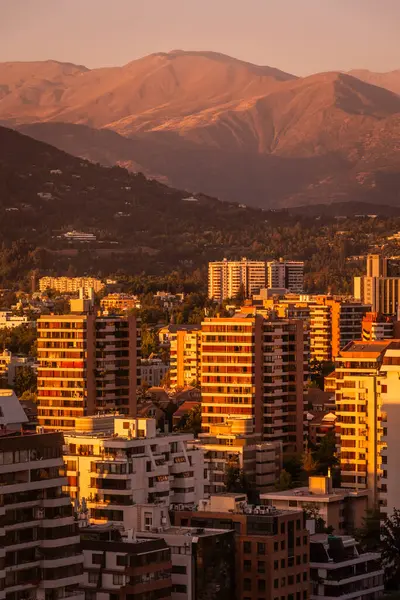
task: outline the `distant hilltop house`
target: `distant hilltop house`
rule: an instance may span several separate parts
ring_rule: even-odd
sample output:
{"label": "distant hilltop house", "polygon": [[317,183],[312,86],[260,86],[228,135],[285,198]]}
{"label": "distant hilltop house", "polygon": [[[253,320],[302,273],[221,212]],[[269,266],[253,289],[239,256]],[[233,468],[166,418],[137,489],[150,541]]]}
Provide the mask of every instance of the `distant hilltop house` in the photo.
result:
{"label": "distant hilltop house", "polygon": [[27,316],[21,316],[15,315],[10,311],[0,311],[0,329],[9,328],[14,328],[24,324],[28,325],[32,325],[32,321],[29,320]]}
{"label": "distant hilltop house", "polygon": [[61,236],[70,241],[89,242],[96,241],[96,236],[92,233],[78,232],[80,231],[71,230],[73,231],[69,231]]}
{"label": "distant hilltop house", "polygon": [[43,277],[39,279],[39,290],[43,292],[49,289],[62,293],[77,293],[82,287],[86,294],[91,287],[95,293],[99,292],[106,286],[101,280],[91,277]]}

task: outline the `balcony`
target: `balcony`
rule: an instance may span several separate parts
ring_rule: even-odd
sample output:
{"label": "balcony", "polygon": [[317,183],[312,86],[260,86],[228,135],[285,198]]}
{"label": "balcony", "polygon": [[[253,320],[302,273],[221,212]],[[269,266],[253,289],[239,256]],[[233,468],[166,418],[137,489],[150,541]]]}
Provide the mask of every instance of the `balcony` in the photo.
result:
{"label": "balcony", "polygon": [[63,537],[52,539],[42,540],[41,542],[37,542],[44,548],[54,548],[67,545],[78,544],[80,543],[80,536],[75,534],[67,537]]}

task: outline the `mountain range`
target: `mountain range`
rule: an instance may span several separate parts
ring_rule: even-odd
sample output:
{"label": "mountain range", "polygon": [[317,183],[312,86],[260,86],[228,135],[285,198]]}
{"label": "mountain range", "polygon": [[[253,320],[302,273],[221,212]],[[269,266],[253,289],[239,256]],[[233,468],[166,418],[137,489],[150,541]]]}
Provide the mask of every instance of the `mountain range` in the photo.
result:
{"label": "mountain range", "polygon": [[186,52],[178,50],[148,56],[121,67],[89,69],[83,66],[53,61],[25,63],[0,63],[0,122],[75,155],[107,166],[120,165],[179,188],[211,194],[221,199],[267,208],[350,201],[369,202],[400,205],[400,70],[384,74],[362,71],[322,73],[300,78],[273,68],[255,65],[213,52]]}

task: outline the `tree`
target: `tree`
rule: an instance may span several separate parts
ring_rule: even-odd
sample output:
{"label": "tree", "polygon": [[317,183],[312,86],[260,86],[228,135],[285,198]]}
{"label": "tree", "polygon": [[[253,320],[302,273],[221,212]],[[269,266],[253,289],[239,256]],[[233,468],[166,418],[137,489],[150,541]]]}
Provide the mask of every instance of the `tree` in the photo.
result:
{"label": "tree", "polygon": [[287,471],[283,469],[280,474],[279,480],[275,482],[275,489],[278,491],[284,491],[292,488],[293,487],[293,483],[292,476]]}
{"label": "tree", "polygon": [[248,493],[248,484],[246,476],[243,470],[239,466],[238,464],[227,464],[225,472],[225,486],[227,492],[242,493]]}
{"label": "tree", "polygon": [[394,509],[393,515],[387,517],[382,526],[381,530],[382,560],[385,572],[386,589],[397,590],[400,585],[400,510]]}
{"label": "tree", "polygon": [[328,529],[324,520],[320,514],[320,508],[317,503],[310,502],[303,505],[303,509],[305,516],[306,520],[315,520],[315,529],[316,533],[333,533],[333,527],[329,525]]}
{"label": "tree", "polygon": [[328,470],[329,469],[334,467],[338,464],[338,460],[336,454],[336,436],[335,431],[329,431],[321,440],[320,444],[318,448],[313,455],[315,460],[318,464],[318,472],[322,474],[327,474]]}
{"label": "tree", "polygon": [[314,458],[310,449],[308,447],[302,456],[302,466],[304,471],[309,475],[315,473],[318,467],[318,463]]}
{"label": "tree", "polygon": [[379,510],[370,509],[366,511],[365,517],[363,517],[362,526],[354,531],[355,538],[360,542],[360,546],[363,551],[370,552],[380,551],[380,542],[381,526]]}
{"label": "tree", "polygon": [[19,397],[26,392],[30,392],[35,393],[37,390],[37,376],[35,372],[31,367],[27,366],[23,366],[22,368],[17,369],[14,381],[14,388],[16,393]]}
{"label": "tree", "polygon": [[178,431],[182,431],[194,433],[196,437],[201,431],[201,403],[195,406],[185,415],[181,419],[177,425],[175,429]]}
{"label": "tree", "polygon": [[153,353],[157,352],[158,346],[158,339],[156,334],[154,330],[148,328],[145,325],[142,329],[141,346],[142,357],[147,358]]}

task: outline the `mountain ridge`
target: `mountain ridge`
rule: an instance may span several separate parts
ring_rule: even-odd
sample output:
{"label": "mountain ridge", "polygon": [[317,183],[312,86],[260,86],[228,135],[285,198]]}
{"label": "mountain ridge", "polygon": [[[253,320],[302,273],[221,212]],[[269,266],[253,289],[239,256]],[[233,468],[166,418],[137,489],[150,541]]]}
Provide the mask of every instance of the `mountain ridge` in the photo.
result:
{"label": "mountain ridge", "polygon": [[[316,74],[301,78],[270,67],[255,65],[219,53],[175,50],[168,53],[156,53],[130,62],[123,66],[92,69],[51,61],[30,73],[26,62],[23,67],[25,79],[15,76],[6,82],[8,72],[0,62],[0,122],[10,125],[77,155],[106,165],[119,164],[178,187],[201,190],[221,198],[267,207],[338,201],[344,197],[360,200],[380,195],[382,182],[394,179],[400,171],[400,96],[392,91],[339,71]],[[107,149],[105,133],[94,134],[93,130],[114,132],[120,137],[108,137],[110,145]],[[389,203],[398,203],[398,193],[394,190],[389,193]],[[43,78],[48,68],[52,77]]]}

